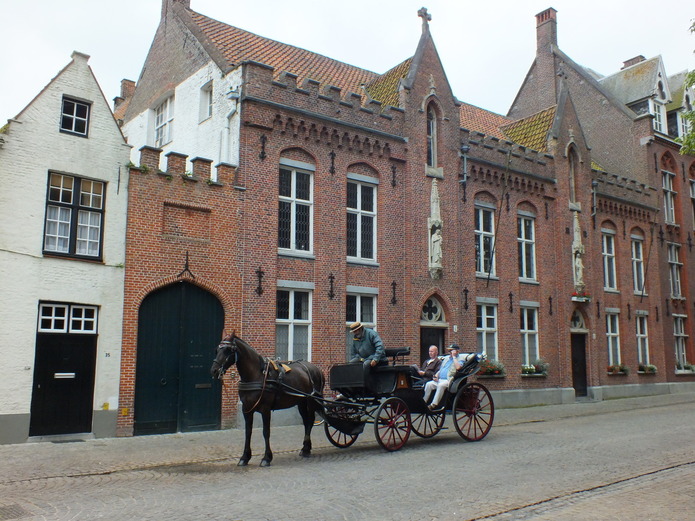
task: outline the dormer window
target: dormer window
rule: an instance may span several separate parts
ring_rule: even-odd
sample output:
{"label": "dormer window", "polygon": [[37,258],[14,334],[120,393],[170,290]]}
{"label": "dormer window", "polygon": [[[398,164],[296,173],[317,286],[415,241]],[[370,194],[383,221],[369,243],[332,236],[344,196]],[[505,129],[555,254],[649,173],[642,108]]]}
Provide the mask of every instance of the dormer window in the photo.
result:
{"label": "dormer window", "polygon": [[433,168],[437,168],[437,120],[436,113],[431,105],[427,108],[427,166]]}
{"label": "dormer window", "polygon": [[665,112],[665,108],[664,104],[659,101],[654,99],[650,100],[651,110],[650,112],[654,115],[653,124],[653,128],[658,132],[665,133],[664,123],[666,118],[664,114]]}

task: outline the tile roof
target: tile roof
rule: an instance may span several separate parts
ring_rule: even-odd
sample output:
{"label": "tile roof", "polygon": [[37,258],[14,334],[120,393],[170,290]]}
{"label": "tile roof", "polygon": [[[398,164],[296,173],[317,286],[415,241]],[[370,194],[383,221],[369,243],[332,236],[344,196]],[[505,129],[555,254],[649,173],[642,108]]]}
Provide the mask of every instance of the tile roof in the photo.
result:
{"label": "tile roof", "polygon": [[460,120],[460,125],[466,129],[483,133],[501,139],[507,139],[500,127],[507,125],[514,120],[505,116],[489,111],[467,103],[462,102],[459,110]]}
{"label": "tile roof", "polygon": [[548,134],[553,124],[557,108],[557,106],[553,106],[528,117],[514,122],[501,128],[506,138],[520,145],[542,152],[547,152],[547,144]]}
{"label": "tile roof", "polygon": [[306,79],[318,81],[321,85],[333,85],[342,89],[342,96],[349,92],[361,93],[361,86],[375,80],[379,75],[373,72],[363,69],[296,47],[263,37],[218,21],[193,11],[187,10],[192,20],[205,36],[221,53],[229,66],[235,66],[247,60],[256,61],[273,67],[277,76],[286,71],[295,74],[299,85]]}
{"label": "tile roof", "polygon": [[373,99],[381,102],[383,106],[389,105],[395,107],[400,106],[399,93],[399,89],[400,81],[407,76],[413,59],[412,56],[380,76],[376,78],[366,85],[365,89],[368,95]]}

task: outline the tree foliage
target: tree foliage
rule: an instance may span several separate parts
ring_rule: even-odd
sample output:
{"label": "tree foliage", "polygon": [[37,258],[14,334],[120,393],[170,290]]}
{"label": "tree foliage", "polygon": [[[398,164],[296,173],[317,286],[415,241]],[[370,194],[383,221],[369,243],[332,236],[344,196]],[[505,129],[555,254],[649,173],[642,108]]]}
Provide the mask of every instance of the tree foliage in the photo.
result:
{"label": "tree foliage", "polygon": [[[683,113],[682,117],[687,121],[689,130],[683,138],[679,140],[681,145],[681,154],[688,155],[695,155],[695,109],[687,112]],[[690,88],[695,86],[695,70],[691,70],[688,74],[685,81],[685,89]],[[693,19],[689,31],[695,35],[695,19]]]}

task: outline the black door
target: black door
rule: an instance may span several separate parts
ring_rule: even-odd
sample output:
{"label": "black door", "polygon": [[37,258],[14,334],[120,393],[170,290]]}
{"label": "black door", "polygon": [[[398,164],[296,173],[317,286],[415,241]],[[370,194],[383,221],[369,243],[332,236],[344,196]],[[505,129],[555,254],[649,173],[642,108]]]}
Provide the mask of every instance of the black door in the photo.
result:
{"label": "black door", "polygon": [[421,328],[420,353],[420,363],[425,360],[429,359],[429,346],[434,345],[438,346],[441,355],[443,351],[444,341],[444,328]]}
{"label": "black door", "polygon": [[215,348],[221,337],[224,322],[222,306],[216,297],[192,284],[181,282],[163,288],[151,294],[143,301],[139,312],[135,396],[135,434],[147,434],[216,429],[220,427],[220,415],[221,397],[219,382],[211,378],[209,371]]}
{"label": "black door", "polygon": [[91,432],[93,405],[97,336],[89,334],[73,334],[39,333],[37,339],[30,421],[30,436],[36,436]]}
{"label": "black door", "polygon": [[587,380],[586,357],[586,334],[582,334],[573,333],[571,336],[572,375],[573,386],[575,390],[575,396],[587,396]]}

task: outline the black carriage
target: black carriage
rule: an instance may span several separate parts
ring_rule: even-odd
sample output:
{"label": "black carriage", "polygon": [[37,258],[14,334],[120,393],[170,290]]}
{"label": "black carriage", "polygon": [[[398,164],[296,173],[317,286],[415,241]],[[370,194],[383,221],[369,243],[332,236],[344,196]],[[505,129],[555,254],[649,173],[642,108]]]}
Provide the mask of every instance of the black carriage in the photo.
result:
{"label": "black carriage", "polygon": [[410,348],[396,349],[386,349],[387,356],[393,361],[388,365],[378,366],[365,373],[362,362],[335,365],[330,370],[330,388],[338,393],[336,400],[323,400],[326,436],[332,444],[340,448],[346,448],[353,444],[368,422],[373,424],[376,438],[381,447],[389,451],[400,450],[408,440],[411,430],[420,437],[429,438],[440,432],[444,425],[446,412],[450,411],[454,426],[461,437],[469,441],[478,441],[484,438],[491,428],[494,417],[494,404],[490,393],[486,387],[477,382],[468,382],[469,378],[478,371],[483,355],[475,354],[461,355],[465,360],[449,387],[443,408],[431,411],[423,398],[424,382],[410,366],[402,363]]}

